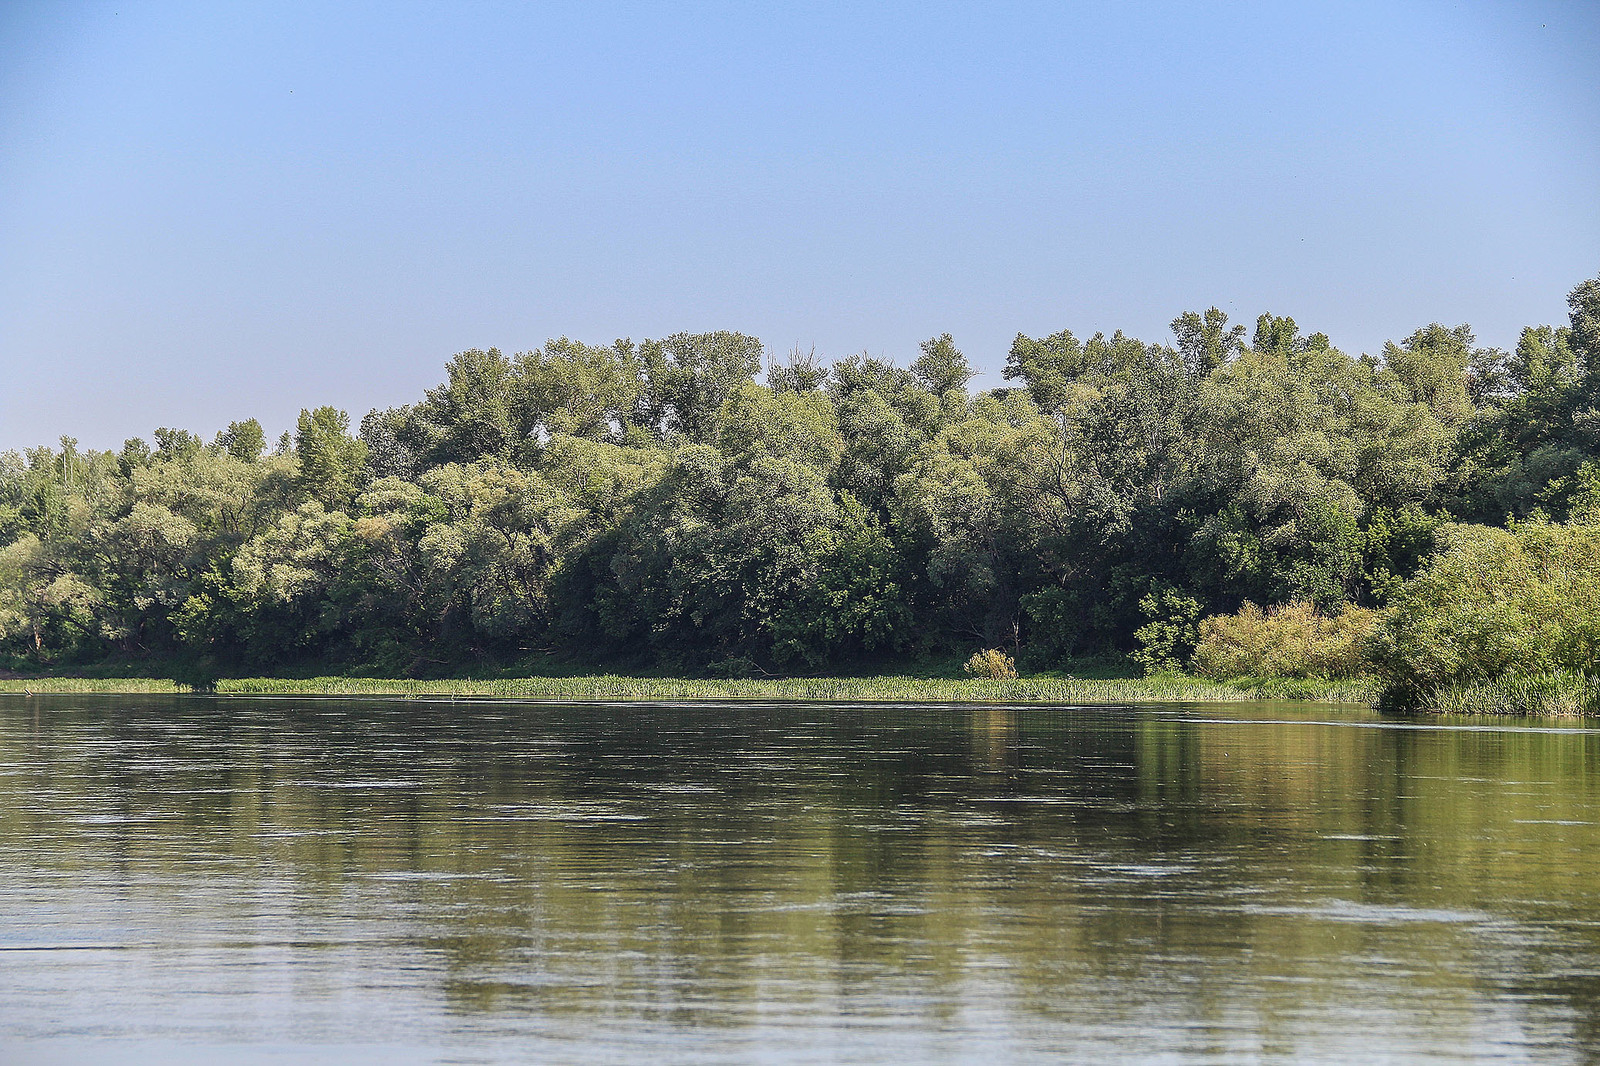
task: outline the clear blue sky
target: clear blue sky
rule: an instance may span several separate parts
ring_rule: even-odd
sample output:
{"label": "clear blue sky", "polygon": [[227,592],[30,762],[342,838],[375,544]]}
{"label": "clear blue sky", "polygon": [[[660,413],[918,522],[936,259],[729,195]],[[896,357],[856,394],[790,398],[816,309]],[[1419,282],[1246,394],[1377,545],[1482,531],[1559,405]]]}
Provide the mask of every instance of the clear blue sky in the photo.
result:
{"label": "clear blue sky", "polygon": [[1123,329],[1153,342],[1179,311],[1217,304],[1240,322],[1271,309],[1360,353],[1433,320],[1473,323],[1484,342],[1511,345],[1522,325],[1563,320],[1565,292],[1600,269],[1600,3],[1387,2],[1332,4],[449,4],[17,3],[0,6],[0,448],[52,441],[65,432],[99,448],[165,424],[210,434],[230,420],[258,416],[275,435],[305,406],[335,403],[353,414],[418,398],[453,352],[470,347],[531,348],[559,334],[595,342],[722,328],[757,334],[777,353],[798,345],[833,358],[862,350],[906,360],[920,339],[949,330],[993,386],[1014,334]]}

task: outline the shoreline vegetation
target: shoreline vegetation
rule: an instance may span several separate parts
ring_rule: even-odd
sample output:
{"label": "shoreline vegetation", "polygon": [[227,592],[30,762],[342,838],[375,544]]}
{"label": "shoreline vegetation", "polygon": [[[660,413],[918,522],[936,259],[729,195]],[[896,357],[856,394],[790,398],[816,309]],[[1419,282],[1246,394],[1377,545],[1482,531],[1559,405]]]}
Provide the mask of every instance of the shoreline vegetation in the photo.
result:
{"label": "shoreline vegetation", "polygon": [[1385,703],[1382,684],[1373,678],[1341,679],[1280,677],[1215,680],[1183,674],[1101,678],[1055,677],[1004,679],[897,676],[737,679],[644,677],[620,675],[430,679],[325,676],[304,678],[222,678],[208,685],[193,685],[163,678],[65,677],[0,678],[0,694],[200,694],[239,696],[507,699],[586,702],[780,700],[853,703],[971,703],[1062,705],[1110,705],[1147,702],[1236,703],[1263,701],[1304,701],[1368,705],[1387,710],[1436,715],[1482,716],[1495,715],[1542,718],[1600,717],[1600,678],[1570,673],[1507,677],[1437,690],[1419,703],[1398,707]]}
{"label": "shoreline vegetation", "polygon": [[605,675],[476,679],[401,679],[333,676],[304,678],[227,678],[199,688],[168,679],[48,677],[0,680],[0,693],[171,694],[261,695],[500,698],[589,701],[719,700],[787,700],[833,702],[1020,703],[1102,705],[1141,702],[1219,703],[1258,700],[1311,700],[1341,703],[1372,703],[1377,689],[1370,684],[1285,678],[1219,682],[1183,675],[1118,678],[1041,677],[1017,679],[900,677],[672,678]]}
{"label": "shoreline vegetation", "polygon": [[1480,347],[1469,325],[1430,324],[1372,354],[1350,355],[1284,315],[1260,314],[1252,332],[1215,308],[1178,315],[1167,343],[1123,335],[1015,337],[998,388],[972,390],[975,371],[948,333],[929,338],[906,365],[864,353],[830,361],[797,350],[778,362],[755,337],[723,330],[593,346],[563,338],[509,356],[494,348],[455,354],[441,384],[413,403],[352,418],[334,407],[307,408],[273,446],[256,419],[232,422],[211,440],[166,426],[113,452],[48,446],[0,453],[0,676],[152,692],[161,673],[172,691],[521,696],[556,699],[794,699],[1070,702],[1354,697],[1400,713],[1600,713],[1600,276],[1571,289],[1569,325],[1526,327],[1514,351]]}
{"label": "shoreline vegetation", "polygon": [[1339,679],[1282,677],[1215,680],[1183,674],[1101,678],[1053,677],[1006,679],[893,676],[768,678],[677,678],[616,675],[432,679],[325,676],[301,678],[221,678],[209,684],[192,685],[166,678],[44,676],[0,679],[0,695],[117,694],[387,698],[441,698],[600,702],[779,700],[854,703],[946,703],[1070,705],[1112,705],[1143,702],[1212,703],[1299,701],[1369,705],[1382,710],[1443,716],[1508,716],[1538,718],[1600,717],[1600,678],[1567,672],[1538,675],[1519,675],[1445,687],[1414,703],[1397,706],[1385,700],[1382,682],[1372,678]]}

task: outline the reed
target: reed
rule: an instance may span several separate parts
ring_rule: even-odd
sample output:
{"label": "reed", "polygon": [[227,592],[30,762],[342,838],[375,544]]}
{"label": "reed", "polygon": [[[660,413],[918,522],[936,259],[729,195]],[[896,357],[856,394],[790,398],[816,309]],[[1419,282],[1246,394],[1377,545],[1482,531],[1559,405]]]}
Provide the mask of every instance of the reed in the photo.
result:
{"label": "reed", "polygon": [[1102,680],[1070,678],[995,679],[930,679],[899,676],[852,678],[692,679],[604,675],[579,677],[537,677],[482,680],[397,680],[331,677],[294,680],[255,678],[220,680],[215,689],[224,694],[266,694],[497,697],[552,699],[641,701],[711,699],[744,699],[867,702],[1032,702],[1106,704],[1146,701],[1231,702],[1256,699],[1307,698],[1370,702],[1372,693],[1359,685],[1298,686],[1294,691],[1275,681],[1231,685],[1181,676]]}
{"label": "reed", "polygon": [[[427,680],[328,676],[302,679],[236,678],[217,680],[212,691],[220,695],[265,695],[508,698],[559,700],[638,701],[687,700],[780,700],[858,702],[959,703],[963,702],[1109,704],[1137,702],[1233,702],[1268,699],[1310,699],[1341,702],[1370,702],[1374,694],[1363,684],[1276,679],[1249,679],[1224,683],[1175,674],[1130,679],[1088,679],[1065,677],[1006,679],[968,678],[934,679],[903,676],[746,679],[655,678],[617,675]],[[0,692],[69,693],[184,693],[190,687],[170,680],[128,679],[39,678],[23,680],[0,680]]]}
{"label": "reed", "polygon": [[189,691],[188,687],[168,679],[124,678],[41,677],[22,679],[0,679],[0,693],[26,693],[47,694],[66,693],[151,694],[169,694]]}
{"label": "reed", "polygon": [[1488,681],[1452,684],[1430,692],[1422,699],[1420,709],[1437,714],[1480,715],[1517,715],[1535,717],[1571,717],[1600,715],[1600,678],[1568,671],[1557,671],[1537,674],[1510,674]]}

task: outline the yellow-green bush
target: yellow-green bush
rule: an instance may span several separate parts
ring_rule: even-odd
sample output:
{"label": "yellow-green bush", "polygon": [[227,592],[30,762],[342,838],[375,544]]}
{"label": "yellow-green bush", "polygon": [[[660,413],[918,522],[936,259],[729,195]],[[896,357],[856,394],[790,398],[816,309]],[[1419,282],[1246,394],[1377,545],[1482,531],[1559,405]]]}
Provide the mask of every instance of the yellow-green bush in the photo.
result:
{"label": "yellow-green bush", "polygon": [[974,677],[1000,680],[1015,679],[1018,675],[1015,663],[1011,656],[998,649],[989,649],[975,653],[964,663],[964,669],[967,674]]}
{"label": "yellow-green bush", "polygon": [[1195,668],[1205,676],[1217,679],[1244,677],[1351,678],[1365,672],[1368,642],[1379,616],[1373,611],[1347,604],[1336,616],[1324,615],[1310,602],[1300,601],[1264,610],[1249,602],[1236,614],[1212,616],[1201,621],[1194,659]]}

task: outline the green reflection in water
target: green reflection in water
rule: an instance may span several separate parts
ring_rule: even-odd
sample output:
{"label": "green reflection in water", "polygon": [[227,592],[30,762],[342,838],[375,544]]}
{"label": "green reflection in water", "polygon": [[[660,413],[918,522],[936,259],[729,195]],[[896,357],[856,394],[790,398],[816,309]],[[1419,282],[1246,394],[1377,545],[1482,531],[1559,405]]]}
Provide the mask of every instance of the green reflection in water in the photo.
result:
{"label": "green reflection in water", "polygon": [[958,1060],[1054,1056],[1396,1060],[1424,1053],[1578,1062],[1600,1054],[1600,732],[1579,727],[1391,722],[1357,709],[1304,706],[1094,708],[557,705],[70,696],[0,702],[0,1048],[62,1046],[71,1054],[208,1045],[324,1050],[380,1043],[412,1056],[639,1058]]}

